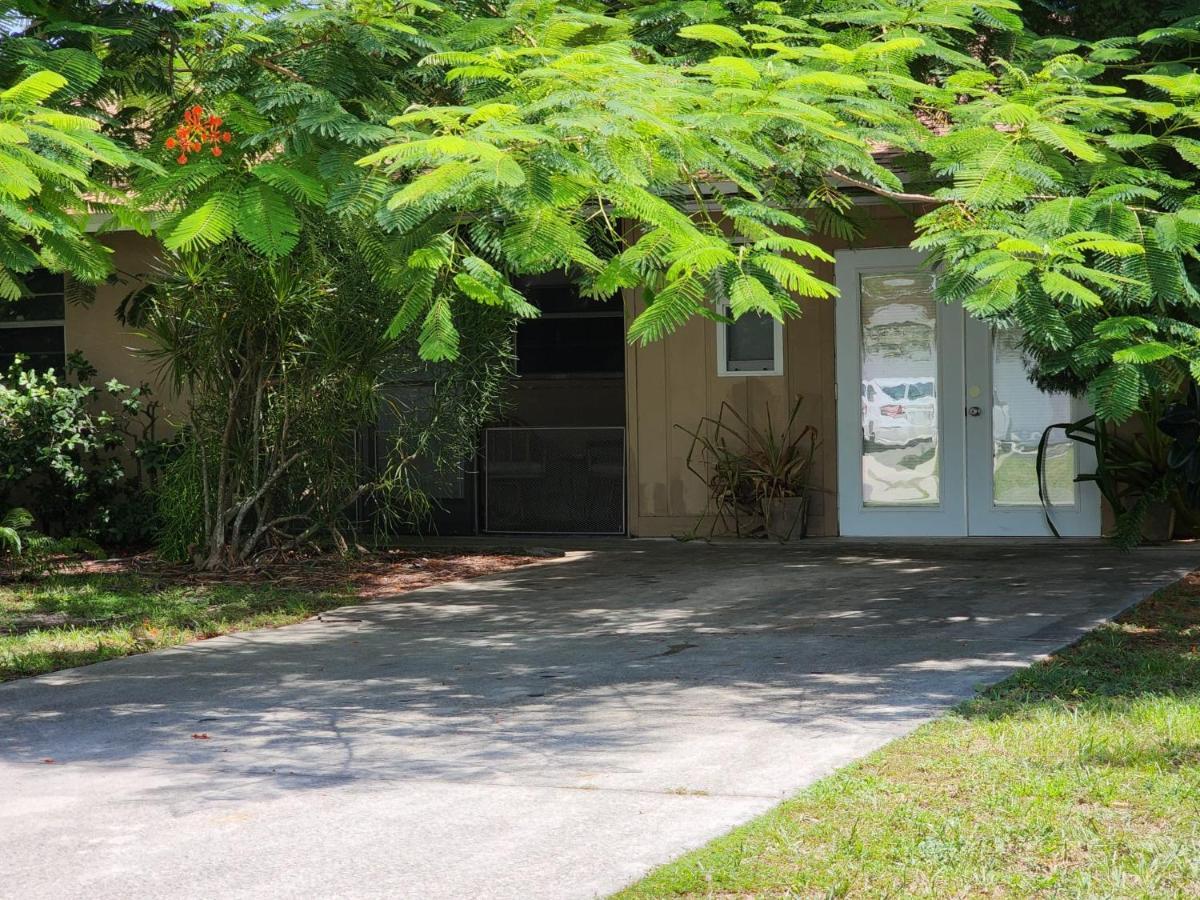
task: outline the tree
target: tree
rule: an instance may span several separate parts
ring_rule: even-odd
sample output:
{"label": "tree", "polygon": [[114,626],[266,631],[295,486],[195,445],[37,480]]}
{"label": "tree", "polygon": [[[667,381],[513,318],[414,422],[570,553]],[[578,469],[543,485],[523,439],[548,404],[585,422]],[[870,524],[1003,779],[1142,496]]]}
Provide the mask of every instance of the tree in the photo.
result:
{"label": "tree", "polygon": [[[171,251],[192,254],[239,246],[270,264],[285,262],[303,246],[305,222],[337,220],[393,304],[387,339],[414,337],[426,361],[451,361],[460,353],[463,310],[483,306],[516,318],[536,314],[515,286],[522,276],[566,269],[592,297],[638,289],[648,303],[631,328],[631,340],[657,340],[694,315],[716,318],[727,301],[733,314],[799,315],[796,296],[833,297],[835,290],[816,276],[810,261],[828,258],[806,235],[819,228],[845,228],[853,191],[870,191],[899,203],[929,205],[917,244],[941,266],[940,294],[991,323],[1021,325],[1041,384],[1088,391],[1101,422],[1117,422],[1169,400],[1200,373],[1194,272],[1200,240],[1198,20],[1192,18],[1135,36],[1039,37],[1021,19],[1092,36],[1087,4],[1046,2],[1047,16],[1008,0],[830,0],[662,2],[412,0],[402,3],[281,0],[256,4],[74,4],[85,30],[37,16],[29,30],[71,35],[98,58],[130,53],[102,24],[116,16],[138,22],[121,33],[157,34],[162,60],[137,64],[135,80],[105,69],[83,104],[161,168],[137,179],[134,218],[145,215]],[[884,148],[909,154],[905,184],[875,157]]]}
{"label": "tree", "polygon": [[[111,73],[96,80],[128,139],[138,87],[168,85],[170,114],[142,131],[145,153],[170,167],[138,180],[138,201],[171,251],[190,252],[240,240],[266,259],[284,258],[295,247],[306,211],[353,223],[357,248],[399,302],[390,335],[413,330],[429,360],[455,356],[454,310],[478,302],[524,317],[535,312],[511,285],[519,276],[566,268],[596,297],[636,287],[650,300],[629,337],[649,341],[728,300],[736,317],[751,310],[781,317],[799,314],[794,295],[833,296],[805,262],[824,253],[799,236],[848,207],[847,186],[939,207],[922,221],[922,246],[944,267],[943,291],[981,317],[1019,323],[1038,359],[1038,377],[1088,386],[1102,418],[1127,418],[1156,378],[1179,379],[1197,353],[1188,262],[1197,245],[1198,75],[1191,63],[1197,21],[1092,43],[1028,34],[1013,0],[874,0],[868,3],[756,3],[556,2],[351,4],[329,0],[317,4],[179,5],[172,13],[128,3],[78,4],[95,12],[86,34],[140,10],[166,46],[167,65],[146,65],[140,84]],[[881,146],[907,151],[930,178],[925,192],[907,188],[872,156]],[[1066,4],[1050,21],[1081,27],[1082,12]]]}
{"label": "tree", "polygon": [[[379,279],[402,297],[389,334],[415,332],[426,359],[450,359],[456,354],[455,309],[468,302],[496,306],[518,317],[536,313],[511,285],[520,276],[567,268],[595,297],[638,286],[650,301],[630,337],[653,341],[696,314],[715,317],[718,301],[728,300],[736,317],[752,310],[782,317],[799,314],[795,294],[832,297],[833,293],[802,261],[826,255],[799,235],[813,224],[791,210],[813,205],[836,216],[849,202],[828,180],[831,173],[900,192],[900,181],[871,157],[879,142],[914,147],[927,132],[913,109],[947,95],[939,85],[914,78],[912,69],[930,64],[981,70],[981,64],[962,50],[963,38],[986,26],[1016,27],[1008,0],[882,5],[869,17],[854,9],[796,19],[792,4],[690,4],[713,20],[696,19],[673,35],[655,36],[664,6],[518,0],[499,12],[488,4],[414,4],[385,9],[330,3],[248,12],[222,8],[196,16],[179,48],[198,115],[219,118],[232,140],[216,159],[180,153],[178,170],[142,184],[141,202],[176,210],[159,227],[169,249],[194,250],[241,238],[266,257],[284,256],[296,243],[301,206],[364,223],[358,246]],[[179,149],[169,130],[162,142]],[[207,154],[201,140],[186,145]]]}
{"label": "tree", "polygon": [[71,79],[55,70],[30,67],[20,70],[0,93],[0,302],[18,299],[24,292],[22,276],[40,267],[71,274],[85,282],[100,281],[111,270],[105,249],[86,233],[88,202],[111,196],[111,187],[92,175],[97,166],[128,166],[135,159],[100,132],[99,121],[51,106],[49,101],[71,97]]}
{"label": "tree", "polygon": [[[355,502],[370,496],[390,514],[411,487],[405,459],[394,459],[375,469],[364,467],[358,451],[362,430],[376,423],[389,400],[385,388],[411,365],[410,349],[383,334],[395,300],[377,288],[341,230],[307,229],[300,245],[289,255],[267,263],[233,243],[203,256],[188,254],[171,258],[163,276],[126,307],[150,342],[150,352],[184,397],[182,457],[168,468],[161,494],[166,525],[161,549],[167,556],[194,560],[206,569],[242,564],[265,551],[305,548],[319,539],[331,539],[341,551],[350,547]],[[463,323],[471,345],[460,364],[441,372],[443,391],[472,426],[493,407],[496,381],[508,371],[489,368],[494,358],[506,359],[509,331],[502,322]],[[412,421],[400,436],[400,449],[408,454],[422,450],[430,423]],[[433,423],[441,443],[452,453],[463,429],[458,421]]]}

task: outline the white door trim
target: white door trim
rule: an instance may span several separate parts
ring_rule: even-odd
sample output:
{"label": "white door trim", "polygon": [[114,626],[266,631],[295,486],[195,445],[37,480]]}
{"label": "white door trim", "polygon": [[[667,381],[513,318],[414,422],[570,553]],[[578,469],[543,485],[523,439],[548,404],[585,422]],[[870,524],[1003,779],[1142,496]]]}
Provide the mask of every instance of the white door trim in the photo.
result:
{"label": "white door trim", "polygon": [[839,534],[862,536],[954,536],[966,534],[965,457],[965,433],[961,422],[964,395],[962,307],[939,303],[937,307],[938,359],[938,404],[939,504],[935,506],[865,507],[862,492],[861,327],[860,275],[871,272],[892,273],[927,271],[924,255],[909,249],[838,250],[835,263],[839,296],[836,302],[836,343],[838,495]]}
{"label": "white door trim", "polygon": [[[836,302],[837,471],[839,534],[850,536],[1050,536],[1041,506],[996,507],[993,501],[992,377],[990,331],[985,323],[967,316],[960,305],[939,303],[937,309],[939,506],[911,506],[867,507],[863,503],[861,277],[865,273],[895,273],[928,271],[923,254],[909,249],[840,250],[836,254],[836,280],[840,295]],[[1069,507],[1052,507],[1051,516],[1061,536],[1098,536],[1101,531],[1101,500],[1094,482],[1076,483],[1076,503]],[[1092,448],[1075,443],[1077,472],[1093,472],[1096,459]],[[1074,398],[1070,409],[1074,421],[1090,412],[1084,399]],[[984,408],[984,415],[974,418],[966,415],[967,402]],[[980,396],[967,399],[967,371]]]}

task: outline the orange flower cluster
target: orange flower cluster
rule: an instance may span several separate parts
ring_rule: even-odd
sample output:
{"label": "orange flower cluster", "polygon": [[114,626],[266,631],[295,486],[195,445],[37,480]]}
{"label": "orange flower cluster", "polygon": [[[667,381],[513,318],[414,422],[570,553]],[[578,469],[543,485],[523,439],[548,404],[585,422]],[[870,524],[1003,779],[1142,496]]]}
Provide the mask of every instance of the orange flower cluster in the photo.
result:
{"label": "orange flower cluster", "polygon": [[222,130],[222,119],[214,114],[205,117],[203,108],[197,105],[185,112],[183,122],[177,127],[173,136],[167,138],[165,145],[168,150],[181,150],[176,162],[182,165],[188,162],[188,153],[199,153],[208,145],[214,158],[222,155],[221,143],[229,143],[233,137],[228,130]]}

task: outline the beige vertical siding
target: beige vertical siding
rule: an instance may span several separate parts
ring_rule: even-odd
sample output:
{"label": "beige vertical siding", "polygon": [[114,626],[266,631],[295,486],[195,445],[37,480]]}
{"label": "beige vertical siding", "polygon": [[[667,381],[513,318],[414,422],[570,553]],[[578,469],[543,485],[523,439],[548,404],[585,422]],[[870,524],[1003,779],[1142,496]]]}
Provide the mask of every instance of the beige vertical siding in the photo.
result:
{"label": "beige vertical siding", "polygon": [[[625,409],[629,461],[628,514],[630,533],[640,536],[682,535],[694,529],[705,510],[706,490],[702,481],[686,469],[686,459],[691,439],[675,425],[694,429],[703,415],[717,415],[723,400],[755,424],[763,423],[768,408],[777,421],[785,417],[796,395],[804,394],[801,420],[820,429],[816,480],[817,486],[810,534],[836,535],[836,438],[834,301],[802,301],[803,316],[784,325],[784,375],[776,377],[717,377],[715,324],[701,320],[693,321],[665,340],[626,350]],[[118,277],[96,289],[93,304],[68,304],[65,329],[67,351],[80,350],[98,370],[100,382],[113,377],[131,386],[147,381],[168,409],[180,404],[159,381],[153,363],[136,353],[145,346],[134,331],[121,325],[114,314],[122,298],[142,285],[155,268],[156,242],[131,233],[108,234],[103,241],[114,249]],[[892,207],[876,206],[861,210],[873,220],[869,234],[856,247],[904,247],[913,237],[912,215]],[[555,385],[535,405],[571,403],[575,393],[570,385]],[[816,273],[830,283],[834,281],[833,265],[817,264]],[[619,399],[603,404],[605,421],[619,413]],[[642,308],[634,296],[626,305],[629,319]],[[847,245],[828,240],[819,242],[831,251]],[[1111,524],[1111,512],[1105,508],[1105,528]]]}
{"label": "beige vertical siding", "polygon": [[[686,458],[692,439],[677,426],[694,430],[703,416],[716,416],[724,401],[755,425],[764,424],[768,409],[775,423],[783,422],[798,394],[804,396],[799,421],[817,427],[821,439],[816,468],[816,491],[810,534],[836,535],[835,345],[833,301],[802,300],[803,316],[784,325],[784,368],[782,376],[722,377],[717,375],[716,323],[697,319],[658,343],[627,349],[626,393],[630,484],[628,501],[630,530],[636,536],[684,535],[698,526],[707,534],[709,520],[701,521],[706,505],[706,487],[688,468]],[[868,236],[854,245],[863,247],[904,247],[913,237],[912,215],[889,207],[874,206],[862,210],[873,222]],[[816,273],[831,284],[835,279],[832,264],[816,264]],[[643,307],[632,297],[626,307],[631,318]],[[848,245],[824,239],[818,242],[831,251]]]}

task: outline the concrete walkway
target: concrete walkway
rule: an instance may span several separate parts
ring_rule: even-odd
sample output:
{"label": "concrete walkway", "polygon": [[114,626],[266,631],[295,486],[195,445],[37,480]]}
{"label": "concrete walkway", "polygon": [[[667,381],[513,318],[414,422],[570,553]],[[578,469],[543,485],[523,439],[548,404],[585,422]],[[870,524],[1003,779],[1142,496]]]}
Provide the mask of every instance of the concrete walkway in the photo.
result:
{"label": "concrete walkway", "polygon": [[295,627],[243,634],[0,686],[0,895],[7,897],[250,897],[585,898],[615,890],[653,867],[741,823],[833,769],[899,736],[972,692],[1074,638],[1099,621],[1200,563],[1195,553],[1172,550],[1120,554],[1102,545],[962,543],[807,543],[793,547],[628,542],[527,569],[340,610]]}

